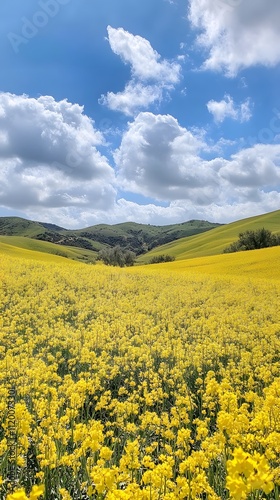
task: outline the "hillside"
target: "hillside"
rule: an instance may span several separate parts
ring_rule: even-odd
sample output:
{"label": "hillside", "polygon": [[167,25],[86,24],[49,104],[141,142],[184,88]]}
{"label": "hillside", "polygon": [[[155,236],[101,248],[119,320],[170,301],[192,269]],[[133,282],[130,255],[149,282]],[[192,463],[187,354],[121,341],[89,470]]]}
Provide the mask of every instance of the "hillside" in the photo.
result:
{"label": "hillside", "polygon": [[[216,255],[186,259],[160,265],[160,273],[178,273],[181,275],[210,275],[214,277],[229,279],[230,277],[234,277],[243,281],[247,279],[254,280],[259,280],[280,281],[280,246],[261,249],[257,251],[254,250],[229,254]],[[159,273],[159,266],[156,264],[144,267],[150,273]],[[143,266],[133,268],[134,270],[143,269]]]}
{"label": "hillside", "polygon": [[[108,246],[112,247],[119,245],[124,248],[133,251],[138,255],[143,253],[158,246],[178,239],[183,237],[187,237],[208,231],[221,225],[205,221],[193,220],[184,223],[164,226],[159,226],[140,224],[131,222],[112,225],[101,224],[77,230],[68,230],[56,225],[50,223],[31,221],[17,217],[4,217],[0,219],[0,236],[11,237],[19,237],[51,243],[57,245],[82,249],[95,254],[103,248]],[[24,243],[24,248],[32,246],[32,243],[18,239],[18,243]],[[15,239],[12,244],[18,244]],[[40,246],[43,249],[48,248]]]}
{"label": "hillside", "polygon": [[89,250],[70,246],[62,246],[46,241],[42,241],[23,236],[0,236],[0,245],[2,250],[5,249],[5,253],[20,255],[21,250],[25,256],[31,254],[30,259],[33,253],[41,252],[49,255],[58,256],[83,262],[94,262],[96,257],[97,253]]}
{"label": "hillside", "polygon": [[[72,255],[70,258],[64,258],[70,256],[66,254],[62,255],[58,255],[55,251],[52,252],[50,248],[28,248],[19,245],[22,243],[18,240],[16,245],[16,240],[11,238],[22,238],[20,237],[6,237],[7,239],[5,241],[4,237],[0,237],[0,250],[1,260],[4,257],[8,257],[14,259],[22,259],[36,262],[34,261],[49,263],[62,263],[71,265],[77,264],[79,259],[74,259]],[[53,244],[54,249],[57,251],[57,246]],[[29,242],[35,241],[28,238],[25,239],[31,241]],[[43,241],[42,245],[46,245]]]}
{"label": "hillside", "polygon": [[119,245],[124,248],[134,251],[138,255],[159,246],[181,238],[203,233],[221,225],[201,220],[190,220],[190,221],[178,224],[162,226],[149,225],[130,222],[113,225],[102,225],[92,226],[88,228],[75,231],[71,231],[73,235],[111,246]]}
{"label": "hillside", "polygon": [[44,230],[43,226],[37,222],[31,221],[18,217],[0,217],[0,234],[10,236],[18,236],[35,237],[39,234]]}
{"label": "hillside", "polygon": [[0,241],[13,246],[58,255],[85,262],[91,262],[95,260],[98,251],[103,248],[119,245],[124,248],[134,251],[138,256],[138,264],[148,263],[153,256],[163,254],[172,255],[178,260],[221,254],[228,245],[237,240],[240,232],[258,229],[264,227],[275,233],[280,233],[280,210],[262,215],[244,219],[225,225],[214,224],[206,221],[192,220],[184,223],[164,226],[141,224],[130,222],[113,225],[101,224],[77,230],[69,230],[50,223],[31,221],[17,217],[6,217],[0,218]]}
{"label": "hillside", "polygon": [[179,240],[156,248],[138,259],[138,263],[147,263],[154,255],[167,254],[174,256],[178,260],[221,254],[227,246],[238,239],[239,233],[248,230],[256,230],[264,227],[270,230],[274,233],[280,233],[280,210],[261,215],[240,220],[214,229],[210,232],[190,237],[191,238],[183,238]]}

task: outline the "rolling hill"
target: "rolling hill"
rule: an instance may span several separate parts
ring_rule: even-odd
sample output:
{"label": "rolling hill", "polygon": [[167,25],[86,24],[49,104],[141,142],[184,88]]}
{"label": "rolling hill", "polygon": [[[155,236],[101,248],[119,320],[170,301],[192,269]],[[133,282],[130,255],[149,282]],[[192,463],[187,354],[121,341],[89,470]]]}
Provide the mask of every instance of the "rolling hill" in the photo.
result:
{"label": "rolling hill", "polygon": [[2,256],[7,256],[15,258],[46,262],[61,262],[75,264],[79,259],[82,263],[84,261],[68,254],[67,249],[64,254],[59,255],[58,253],[60,249],[56,244],[51,244],[54,248],[48,247],[48,243],[42,242],[42,246],[34,247],[29,249],[29,243],[24,242],[21,240],[28,240],[32,243],[34,240],[28,238],[20,237],[0,237],[0,254],[2,259]]}
{"label": "rolling hill", "polygon": [[172,255],[178,260],[222,254],[225,247],[237,240],[240,232],[264,228],[268,229],[275,233],[280,233],[280,210],[269,213],[240,220],[226,225],[214,224],[206,221],[192,220],[184,223],[164,226],[147,225],[130,222],[113,225],[101,224],[77,230],[68,230],[56,225],[49,223],[32,221],[17,217],[0,217],[0,242],[15,247],[57,255],[84,262],[92,262],[96,259],[97,253],[100,249],[119,245],[124,248],[134,251],[138,255],[137,264],[147,264],[153,256],[164,254]]}
{"label": "rolling hill", "polygon": [[130,268],[126,268],[126,272],[133,274],[142,273],[146,275],[152,275],[157,276],[178,274],[178,278],[187,274],[190,278],[193,274],[196,277],[200,275],[216,278],[219,280],[223,279],[227,280],[233,278],[242,282],[246,279],[252,281],[267,280],[271,282],[276,281],[280,282],[280,246],[256,250],[227,254],[223,254],[177,260],[174,262],[162,263],[161,265],[155,264],[143,266],[135,266]]}
{"label": "rolling hill", "polygon": [[159,226],[129,222],[112,225],[102,225],[92,226],[88,228],[75,231],[71,231],[73,235],[95,241],[112,247],[118,245],[126,249],[133,251],[138,255],[158,246],[181,238],[203,233],[221,225],[201,220],[190,220],[190,221],[178,224]]}
{"label": "rolling hill", "polygon": [[5,245],[6,249],[6,253],[10,253],[14,252],[13,248],[16,248],[33,252],[40,252],[53,255],[75,260],[83,262],[94,262],[98,253],[92,251],[80,248],[68,246],[60,246],[56,244],[46,241],[42,241],[22,236],[0,236],[0,244]]}
{"label": "rolling hill", "polygon": [[173,256],[178,260],[189,259],[196,257],[200,257],[221,254],[227,246],[238,239],[239,233],[249,230],[254,230],[264,228],[268,229],[274,233],[280,233],[280,210],[261,215],[244,219],[225,225],[218,227],[207,233],[197,235],[187,238],[183,238],[178,241],[174,241],[156,248],[142,256],[138,259],[138,263],[148,263],[153,256],[163,254],[167,254]]}
{"label": "rolling hill", "polygon": [[[112,225],[98,225],[76,230],[68,230],[54,224],[42,222],[32,221],[17,217],[2,217],[0,220],[0,237],[10,238],[10,245],[16,245],[31,249],[56,253],[60,255],[66,254],[70,258],[84,259],[91,261],[96,257],[98,251],[104,248],[118,245],[139,255],[159,245],[179,239],[211,230],[221,225],[205,221],[193,220],[184,223],[165,226],[158,226],[135,223],[131,222]],[[59,245],[61,250],[56,250]],[[73,253],[77,254],[73,258]],[[45,246],[43,243],[49,243]],[[55,247],[51,247],[52,243]]]}

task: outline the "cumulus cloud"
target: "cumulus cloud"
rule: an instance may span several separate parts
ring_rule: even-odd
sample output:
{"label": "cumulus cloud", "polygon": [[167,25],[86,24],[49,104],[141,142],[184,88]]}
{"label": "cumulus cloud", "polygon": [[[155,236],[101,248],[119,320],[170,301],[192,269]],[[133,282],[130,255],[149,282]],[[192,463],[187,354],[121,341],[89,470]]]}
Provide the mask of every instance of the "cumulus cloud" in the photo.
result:
{"label": "cumulus cloud", "polygon": [[209,55],[204,64],[205,69],[220,70],[224,71],[229,76],[235,76],[239,70],[260,64],[269,67],[277,65],[280,61],[280,33],[279,29],[280,9],[280,4],[278,0],[203,0],[190,0],[189,13],[189,19],[194,27],[200,31],[197,40],[200,45],[209,50]]}
{"label": "cumulus cloud", "polygon": [[[50,221],[66,227],[81,227],[102,222],[113,223],[132,220],[154,224],[162,224],[187,220],[194,218],[225,222],[278,209],[280,201],[280,144],[259,144],[240,151],[225,159],[221,153],[209,148],[201,131],[189,130],[181,126],[173,116],[143,112],[130,122],[122,137],[120,147],[113,153],[117,169],[116,177],[108,161],[98,150],[104,143],[102,136],[80,106],[64,101],[57,102],[51,97],[32,98],[2,93],[0,97],[0,205],[32,219]],[[124,192],[136,193],[143,197],[141,204],[121,198],[117,202],[117,187]],[[214,155],[213,159],[205,159],[210,154]]]}
{"label": "cumulus cloud", "polygon": [[0,156],[1,160],[0,177],[0,204],[4,206],[25,209],[36,206],[47,207],[88,206],[99,208],[113,204],[115,195],[114,182],[114,173],[107,160],[96,148],[104,143],[101,133],[95,129],[92,120],[83,113],[83,108],[76,104],[72,104],[65,100],[57,102],[51,97],[43,96],[36,99],[25,95],[19,96],[7,93],[0,93]]}
{"label": "cumulus cloud", "polygon": [[231,96],[226,94],[223,100],[219,101],[211,100],[207,103],[207,108],[209,112],[213,115],[215,122],[222,123],[226,118],[230,118],[237,121],[241,122],[241,123],[249,121],[252,115],[251,109],[250,100],[248,99],[239,105],[235,104]]}
{"label": "cumulus cloud", "polygon": [[254,192],[256,188],[280,187],[280,145],[270,145],[258,144],[253,147],[243,150],[236,154],[232,155],[231,161],[226,162],[219,172],[222,179],[226,179],[232,187],[243,187],[249,189]]}
{"label": "cumulus cloud", "polygon": [[163,88],[156,85],[143,85],[143,83],[131,81],[125,87],[124,91],[117,93],[109,92],[106,96],[104,95],[99,99],[99,103],[107,106],[114,111],[120,111],[129,116],[135,115],[139,109],[146,108],[153,103],[161,101],[163,94]]}
{"label": "cumulus cloud", "polygon": [[108,37],[111,48],[115,54],[119,55],[125,63],[130,64],[132,69],[132,75],[142,81],[152,80],[165,82],[167,84],[173,84],[178,83],[180,76],[180,65],[175,62],[169,62],[161,58],[161,57],[152,47],[149,41],[140,36],[131,34],[122,28],[115,29],[110,26],[107,27]]}
{"label": "cumulus cloud", "polygon": [[[188,200],[175,200],[169,203],[168,206],[160,206],[149,201],[145,204],[141,204],[122,198],[116,201],[113,207],[106,211],[97,209],[93,211],[86,209],[82,210],[75,207],[47,208],[40,214],[40,219],[48,222],[52,222],[62,226],[75,229],[101,223],[113,224],[128,221],[134,221],[140,223],[164,225],[164,224],[179,223],[193,219],[206,220],[214,222],[226,223],[279,209],[280,203],[280,192],[275,190],[270,192],[260,191],[257,201],[250,198],[240,198],[233,201],[229,198],[223,202],[219,199],[205,206],[195,204]],[[33,220],[38,220],[38,211],[27,210],[23,215],[28,217]]]}
{"label": "cumulus cloud", "polygon": [[207,204],[209,197],[215,196],[218,187],[214,174],[215,168],[210,169],[208,164],[199,159],[198,152],[203,146],[202,141],[185,128],[181,127],[176,119],[169,115],[156,115],[143,111],[129,126],[128,131],[124,134],[120,148],[115,153],[115,161],[118,168],[118,177],[122,187],[133,192],[139,192],[146,196],[151,196],[159,200],[172,200],[180,198],[190,198],[195,202]]}
{"label": "cumulus cloud", "polygon": [[205,160],[202,153],[208,149],[199,136],[180,126],[176,119],[169,115],[156,115],[147,112],[139,114],[135,120],[131,123],[123,137],[120,147],[115,153],[115,161],[118,168],[118,181],[122,189],[158,200],[171,203],[191,204],[199,212],[209,213],[209,207],[241,206],[247,203],[257,208],[270,193],[274,193],[271,199],[279,199],[280,173],[280,145],[258,145],[240,151],[229,158],[217,157],[210,160]]}
{"label": "cumulus cloud", "polygon": [[170,62],[162,58],[152,47],[149,41],[138,35],[134,35],[121,28],[115,29],[108,25],[108,38],[112,51],[119,56],[120,56],[124,63],[129,64],[131,68],[132,77],[122,92],[116,93],[110,92],[100,98],[99,103],[107,105],[110,109],[123,112],[127,115],[135,115],[140,109],[144,109],[163,98],[164,92],[173,89],[174,85],[179,82],[181,67],[177,62]]}

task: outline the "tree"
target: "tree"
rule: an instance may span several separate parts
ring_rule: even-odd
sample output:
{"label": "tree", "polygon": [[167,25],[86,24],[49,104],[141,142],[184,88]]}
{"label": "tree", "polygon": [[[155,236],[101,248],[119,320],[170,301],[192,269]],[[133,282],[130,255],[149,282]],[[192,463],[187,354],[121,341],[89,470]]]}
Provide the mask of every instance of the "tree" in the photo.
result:
{"label": "tree", "polygon": [[175,261],[175,257],[174,256],[161,254],[162,255],[158,255],[151,258],[149,262],[150,264],[161,263],[167,262],[171,262]]}
{"label": "tree", "polygon": [[270,230],[263,228],[254,231],[252,230],[248,230],[239,234],[239,240],[233,243],[228,247],[224,249],[224,253],[228,253],[247,250],[251,250],[271,247],[280,245],[280,235],[273,235]]}
{"label": "tree", "polygon": [[136,257],[135,253],[129,250],[122,249],[118,244],[117,246],[99,251],[98,255],[97,260],[101,260],[107,265],[117,266],[121,267],[128,266],[133,266],[135,262]]}

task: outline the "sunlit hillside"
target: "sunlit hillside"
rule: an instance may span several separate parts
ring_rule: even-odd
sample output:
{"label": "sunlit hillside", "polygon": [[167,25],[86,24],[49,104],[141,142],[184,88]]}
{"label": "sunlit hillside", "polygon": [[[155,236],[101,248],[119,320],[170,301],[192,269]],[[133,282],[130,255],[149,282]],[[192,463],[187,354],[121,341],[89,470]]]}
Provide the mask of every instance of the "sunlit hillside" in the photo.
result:
{"label": "sunlit hillside", "polygon": [[184,275],[192,274],[224,276],[235,276],[244,279],[248,278],[253,280],[257,279],[280,280],[280,246],[274,247],[249,251],[195,258],[175,261],[171,263],[161,264],[155,264],[146,266],[147,272],[156,273],[158,272],[177,273]]}
{"label": "sunlit hillside", "polygon": [[[111,225],[105,224],[100,224],[76,230],[65,229],[52,223],[42,222],[38,222],[17,217],[0,217],[0,236],[13,236],[16,243],[15,237],[22,237],[22,236],[36,240],[54,243],[63,249],[69,247],[76,249],[87,250],[82,254],[88,261],[92,261],[94,254],[103,249],[110,247],[114,247],[118,245],[127,250],[133,251],[138,255],[152,248],[180,238],[202,233],[210,230],[221,225],[201,220],[191,220],[183,223],[159,226],[129,222]],[[39,246],[40,252],[52,247]],[[27,244],[33,246],[32,241]],[[57,252],[61,252],[58,247]]]}
{"label": "sunlit hillside", "polygon": [[36,260],[49,260],[49,255],[58,256],[83,262],[94,262],[97,252],[95,252],[75,247],[62,246],[48,242],[42,241],[27,237],[17,236],[0,236],[0,249],[7,254],[20,256],[21,254],[25,256],[29,255],[29,259],[35,257],[31,252],[36,252]]}
{"label": "sunlit hillside", "polygon": [[245,219],[216,228],[206,233],[185,238],[179,240],[162,246],[155,249],[142,256],[137,260],[140,262],[148,262],[154,255],[167,254],[174,256],[179,260],[184,259],[203,256],[221,254],[226,247],[233,242],[238,239],[239,233],[248,230],[255,230],[264,227],[275,233],[280,233],[280,210],[259,216]]}

